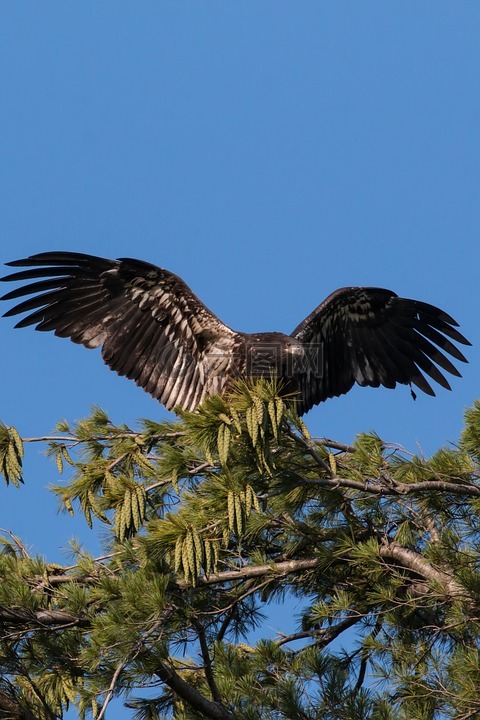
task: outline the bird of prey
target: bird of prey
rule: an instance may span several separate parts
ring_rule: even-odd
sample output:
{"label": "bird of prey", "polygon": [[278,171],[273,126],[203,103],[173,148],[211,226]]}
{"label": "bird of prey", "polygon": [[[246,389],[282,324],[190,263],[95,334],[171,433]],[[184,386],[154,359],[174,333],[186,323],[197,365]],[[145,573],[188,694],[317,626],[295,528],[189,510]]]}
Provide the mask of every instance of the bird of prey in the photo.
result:
{"label": "bird of prey", "polygon": [[104,361],[112,370],[133,380],[168,409],[178,406],[193,411],[207,395],[223,392],[235,378],[276,375],[290,392],[296,392],[296,409],[300,416],[325,399],[347,393],[355,382],[362,386],[395,388],[396,384],[415,385],[430,396],[435,394],[425,374],[448,390],[450,385],[440,369],[457,376],[461,376],[446,354],[459,361],[468,362],[453,342],[465,345],[471,344],[457,331],[458,323],[442,310],[423,302],[399,297],[390,290],[372,287],[347,287],[334,291],[289,335],[277,332],[248,334],[235,331],[223,323],[200,301],[181,278],[166,270],[140,260],[125,258],[113,260],[73,252],[46,252],[8,263],[12,267],[29,268],[2,278],[7,281],[34,281],[3,295],[3,301],[31,296],[6,312],[5,316],[29,312],[15,327],[35,325],[37,330],[49,331],[90,348],[100,347]]}

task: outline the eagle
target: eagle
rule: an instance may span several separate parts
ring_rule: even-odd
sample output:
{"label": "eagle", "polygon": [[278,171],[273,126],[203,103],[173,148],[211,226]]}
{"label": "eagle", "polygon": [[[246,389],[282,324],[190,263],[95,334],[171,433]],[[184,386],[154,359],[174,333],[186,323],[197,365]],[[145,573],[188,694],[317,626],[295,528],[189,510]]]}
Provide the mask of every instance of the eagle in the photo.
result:
{"label": "eagle", "polygon": [[232,330],[207,308],[180,277],[150,263],[131,258],[109,259],[74,252],[45,252],[8,263],[12,267],[29,268],[3,277],[4,281],[34,281],[20,286],[2,297],[6,301],[32,296],[7,310],[5,317],[29,312],[15,327],[36,326],[36,330],[49,331],[90,348],[100,347],[104,362],[120,375],[130,378],[169,410],[177,406],[191,412],[200,405],[206,396],[223,392],[238,378],[277,376],[285,389],[296,394],[296,411],[301,415],[325,400],[348,392],[354,385],[393,388],[398,384],[415,386],[428,395],[436,395],[426,376],[446,389],[452,389],[441,370],[456,376],[461,376],[447,355],[461,362],[468,362],[455,344],[471,345],[457,329],[458,323],[444,311],[424,302],[399,297],[390,290],[374,287],[344,287],[332,293],[288,335],[279,332],[245,333]]}

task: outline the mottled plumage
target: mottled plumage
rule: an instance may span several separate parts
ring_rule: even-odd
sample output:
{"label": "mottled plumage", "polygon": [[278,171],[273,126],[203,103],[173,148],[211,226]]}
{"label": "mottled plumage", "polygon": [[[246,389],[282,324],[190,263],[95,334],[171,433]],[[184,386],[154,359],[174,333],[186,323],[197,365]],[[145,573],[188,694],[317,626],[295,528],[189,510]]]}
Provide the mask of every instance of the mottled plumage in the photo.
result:
{"label": "mottled plumage", "polygon": [[29,312],[15,327],[35,325],[37,330],[50,330],[88,348],[101,347],[104,362],[119,374],[132,379],[169,409],[177,405],[190,411],[198,406],[206,395],[224,391],[231,378],[274,374],[283,379],[288,390],[297,392],[297,410],[302,414],[325,399],[345,393],[354,385],[395,388],[396,383],[413,384],[431,396],[434,392],[424,374],[449,390],[449,384],[439,368],[457,376],[461,375],[444,353],[462,362],[467,361],[452,341],[466,345],[470,344],[455,328],[458,324],[440,309],[422,302],[401,298],[387,289],[354,287],[337,290],[322,303],[288,336],[281,333],[246,334],[234,331],[220,321],[194,294],[180,277],[146,262],[124,258],[115,261],[71,252],[48,252],[9,263],[13,267],[30,268],[2,278],[7,281],[35,281],[4,295],[3,301],[31,296],[6,312],[5,316]]}

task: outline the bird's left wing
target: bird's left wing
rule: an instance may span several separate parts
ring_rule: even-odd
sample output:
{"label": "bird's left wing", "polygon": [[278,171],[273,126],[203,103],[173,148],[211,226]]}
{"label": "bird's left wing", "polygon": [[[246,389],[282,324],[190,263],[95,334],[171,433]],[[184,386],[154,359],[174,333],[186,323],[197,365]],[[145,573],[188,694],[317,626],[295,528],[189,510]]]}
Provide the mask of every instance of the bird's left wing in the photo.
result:
{"label": "bird's left wing", "polygon": [[[163,269],[142,261],[126,258],[111,260],[72,252],[47,252],[9,263],[12,267],[29,267],[2,279],[9,281],[35,280],[5,295],[2,300],[10,300],[29,295],[33,296],[9,310],[6,316],[29,312],[15,327],[35,325],[37,330],[50,331],[61,337],[66,337],[89,348],[101,347],[104,362],[119,374],[132,379],[169,409],[178,404],[185,409],[194,409],[208,392],[221,390],[227,374],[230,357],[229,353],[237,334],[221,322],[194,294],[181,278]],[[210,378],[212,370],[218,372],[218,378]]]}
{"label": "bird's left wing", "polygon": [[462,362],[468,362],[451,340],[466,345],[471,345],[456,329],[456,321],[440,309],[419,301],[401,298],[391,291],[379,288],[348,287],[335,291],[322,303],[292,332],[291,336],[302,342],[309,362],[305,363],[296,379],[300,392],[298,410],[300,414],[327,398],[347,393],[355,382],[362,386],[395,388],[396,383],[415,385],[430,396],[436,394],[422,373],[426,374],[445,388],[450,389],[449,383],[437,366],[456,376],[461,375],[444,353]]}

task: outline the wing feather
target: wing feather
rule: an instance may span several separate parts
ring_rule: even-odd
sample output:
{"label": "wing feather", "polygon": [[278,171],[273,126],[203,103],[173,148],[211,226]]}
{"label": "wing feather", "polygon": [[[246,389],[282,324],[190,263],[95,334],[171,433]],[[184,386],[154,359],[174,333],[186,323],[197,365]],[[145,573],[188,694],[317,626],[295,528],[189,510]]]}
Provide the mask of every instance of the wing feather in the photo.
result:
{"label": "wing feather", "polygon": [[372,356],[378,358],[379,366],[378,373],[379,383],[390,389],[395,388],[396,384],[395,377],[401,375],[401,370],[395,362],[391,355],[386,349],[379,332],[373,334],[369,337],[365,330],[366,329],[362,329],[363,342],[362,347],[366,347],[369,342],[372,349]]}
{"label": "wing feather", "polygon": [[445,312],[427,303],[399,297],[385,288],[341,288],[333,293],[320,305],[292,332],[291,336],[302,342],[306,351],[320,345],[323,350],[321,366],[316,370],[315,380],[307,381],[306,374],[295,379],[300,390],[299,411],[304,412],[327,398],[346,393],[355,382],[363,386],[395,388],[396,384],[414,384],[424,392],[431,395],[435,394],[424,373],[446,389],[451,389],[441,370],[457,376],[461,374],[446,355],[462,362],[467,360],[452,341],[465,345],[471,345],[457,329],[458,323]]}
{"label": "wing feather", "polygon": [[[427,325],[415,319],[413,326],[416,329],[423,335],[456,359],[462,362],[467,362],[466,358],[456,346],[452,342],[433,327]],[[457,334],[456,340],[465,344],[465,338],[458,333]]]}
{"label": "wing feather", "polygon": [[409,346],[404,344],[401,338],[395,336],[395,333],[389,328],[378,328],[378,333],[379,341],[394,365],[391,375],[395,380],[394,388],[397,382],[401,384],[406,384],[410,382],[415,382],[418,378],[419,372],[415,363],[412,359],[409,353]]}
{"label": "wing feather", "polygon": [[38,330],[49,331],[90,348],[101,346],[103,359],[109,367],[133,380],[170,409],[177,403],[185,409],[193,409],[208,391],[210,361],[209,354],[212,347],[221,346],[227,354],[233,351],[234,343],[240,336],[222,323],[193,293],[181,278],[161,268],[135,259],[123,258],[115,261],[77,253],[51,252],[8,263],[13,267],[29,268],[11,274],[2,280],[29,282],[5,295],[2,299],[13,300],[29,296],[6,312],[6,316],[28,313],[15,327],[35,325]]}

